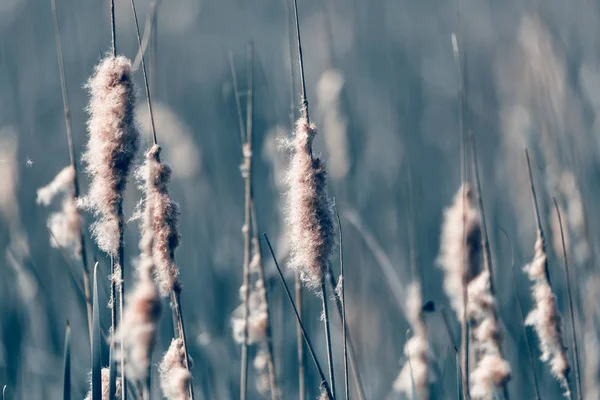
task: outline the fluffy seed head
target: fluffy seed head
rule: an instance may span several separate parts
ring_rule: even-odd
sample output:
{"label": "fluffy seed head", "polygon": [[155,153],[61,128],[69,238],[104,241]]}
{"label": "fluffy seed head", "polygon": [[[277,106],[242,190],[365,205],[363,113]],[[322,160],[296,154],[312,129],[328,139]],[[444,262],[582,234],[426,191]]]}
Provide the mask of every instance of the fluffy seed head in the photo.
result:
{"label": "fluffy seed head", "polygon": [[175,259],[175,250],[179,245],[180,237],[178,225],[179,215],[179,206],[170,196],[167,186],[170,181],[172,171],[169,165],[160,161],[161,146],[153,145],[147,153],[145,162],[136,172],[136,176],[140,182],[145,195],[144,201],[148,204],[149,219],[153,235],[152,253],[156,264],[155,277],[162,296],[167,296],[173,289],[180,289],[179,272]]}
{"label": "fluffy seed head", "polygon": [[160,381],[160,385],[164,395],[169,400],[189,400],[188,389],[191,380],[191,375],[186,368],[184,363],[185,357],[183,349],[183,342],[181,338],[173,339],[169,348],[159,365]]}
{"label": "fluffy seed head", "polygon": [[494,387],[502,386],[511,379],[511,368],[507,361],[503,358],[501,350],[502,328],[497,315],[497,307],[495,299],[490,290],[490,277],[488,271],[484,270],[468,284],[467,318],[471,327],[471,334],[473,338],[471,347],[476,357],[475,367],[470,377],[472,389],[478,396],[472,393],[472,397],[482,399],[493,398]]}
{"label": "fluffy seed head", "polygon": [[315,288],[319,286],[334,246],[335,239],[334,226],[332,214],[332,206],[327,193],[327,176],[324,163],[320,158],[313,157],[312,150],[312,142],[317,132],[314,126],[308,124],[305,118],[301,118],[296,123],[294,135],[288,145],[291,150],[290,165],[286,179],[288,184],[287,203],[287,218],[290,229],[289,235],[291,256],[290,263],[291,267],[298,271],[302,280],[311,288]]}
{"label": "fluffy seed head", "polygon": [[113,256],[117,255],[122,227],[122,211],[123,195],[131,165],[139,144],[139,136],[134,120],[135,91],[131,76],[131,61],[122,56],[115,57],[109,56],[101,61],[87,85],[90,95],[88,128],[89,138],[86,151],[82,157],[87,165],[86,170],[92,179],[87,196],[79,200],[80,206],[93,212],[97,219],[92,226],[92,233],[100,249]]}
{"label": "fluffy seed head", "polygon": [[[248,319],[248,344],[253,344],[266,339],[266,330],[268,321],[266,309],[266,305],[263,300],[264,298],[264,286],[262,280],[257,280],[253,289],[249,295],[248,300],[248,306],[249,310]],[[233,312],[231,320],[234,340],[240,344],[244,342],[244,330],[245,326],[244,313],[244,304],[242,303]],[[246,289],[242,287],[239,292],[243,301],[244,293]]]}
{"label": "fluffy seed head", "polygon": [[46,224],[51,231],[50,240],[52,247],[56,248],[69,249],[76,257],[80,257],[82,249],[81,240],[81,218],[74,196],[75,169],[71,166],[67,166],[61,170],[49,184],[37,190],[37,203],[48,206],[57,195],[64,194],[61,211],[51,214]]}
{"label": "fluffy seed head", "polygon": [[54,197],[60,193],[73,193],[73,186],[75,179],[75,169],[70,165],[61,170],[49,184],[37,190],[37,203],[47,206],[49,205]]}
{"label": "fluffy seed head", "polygon": [[[422,302],[420,285],[417,283],[412,283],[408,288],[408,295],[407,316],[413,332],[413,336],[404,344],[404,354],[406,358],[404,365],[394,383],[394,391],[405,393],[408,396],[425,400],[429,398],[429,383],[432,377],[430,373],[429,364],[431,356],[431,351],[429,345],[426,326],[422,317]],[[413,393],[413,382],[417,393]]]}
{"label": "fluffy seed head", "polygon": [[525,324],[533,327],[537,334],[542,352],[540,359],[549,364],[552,374],[561,384],[564,389],[568,391],[567,379],[570,369],[562,326],[562,318],[558,308],[556,298],[546,276],[547,258],[542,237],[539,233],[535,245],[535,253],[532,262],[523,268],[532,283],[531,291],[535,307],[526,317]]}
{"label": "fluffy seed head", "polygon": [[494,400],[494,387],[499,387],[505,384],[510,378],[511,373],[509,363],[498,354],[485,354],[478,362],[476,367],[470,374],[470,390],[471,398],[475,400]]}
{"label": "fluffy seed head", "polygon": [[[463,308],[463,276],[468,284],[481,271],[482,259],[481,236],[481,216],[473,201],[473,193],[469,185],[461,187],[456,194],[452,205],[445,210],[440,243],[440,252],[436,261],[437,265],[444,271],[444,289],[459,320],[462,320]],[[466,249],[464,240],[463,233],[466,237]]]}

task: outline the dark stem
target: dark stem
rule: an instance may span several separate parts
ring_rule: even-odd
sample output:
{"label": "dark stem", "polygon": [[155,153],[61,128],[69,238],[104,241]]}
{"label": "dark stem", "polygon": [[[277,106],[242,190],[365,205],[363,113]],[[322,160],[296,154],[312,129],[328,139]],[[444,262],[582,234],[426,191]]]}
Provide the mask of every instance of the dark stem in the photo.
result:
{"label": "dark stem", "polygon": [[349,388],[348,365],[347,333],[346,320],[345,286],[345,280],[343,256],[343,235],[339,213],[336,207],[336,216],[338,225],[339,245],[340,271],[340,280],[341,284],[340,291],[342,311],[342,326],[343,348],[344,370],[344,377],[345,399],[349,400]]}
{"label": "dark stem", "polygon": [[300,70],[300,74],[302,93],[302,113],[306,120],[307,124],[311,124],[310,123],[308,108],[308,102],[306,94],[306,88],[303,57],[300,32],[298,12],[297,0],[294,0],[294,7],[295,21],[296,31],[297,45],[299,61]]}
{"label": "dark stem", "polygon": [[570,318],[572,333],[572,342],[577,390],[577,399],[582,400],[583,395],[581,382],[578,351],[577,336],[575,325],[574,308],[571,290],[570,274],[563,227],[561,214],[556,198],[553,198],[554,205],[557,213],[560,228],[562,248],[565,265],[565,273],[567,289],[567,294],[569,302]]}
{"label": "dark stem", "polygon": [[312,359],[320,377],[322,386],[325,390],[329,400],[334,400],[331,391],[324,374],[321,366],[316,357],[313,347],[305,329],[291,294],[279,265],[272,247],[267,235],[263,234],[265,240],[267,244],[280,278],[285,290],[287,297],[291,304],[298,322],[301,328],[302,334]]}
{"label": "dark stem", "polygon": [[[120,206],[119,213],[119,241],[117,265],[119,265],[120,274],[119,275],[119,325],[123,325],[124,311],[124,298],[125,294],[124,269],[124,241],[123,236],[124,232],[123,213],[122,206]],[[121,400],[127,400],[127,391],[125,365],[125,358],[121,357],[120,363],[121,367]],[[123,341],[120,341],[120,350],[121,354],[125,354]],[[114,330],[113,330],[113,337],[115,332]]]}
{"label": "dark stem", "polygon": [[71,333],[71,329],[68,320],[66,324],[65,335],[65,340],[63,366],[63,400],[71,400],[71,339],[70,341]]}
{"label": "dark stem", "polygon": [[327,300],[326,290],[325,283],[325,277],[323,276],[321,280],[321,295],[323,315],[323,324],[325,333],[325,337],[327,352],[328,370],[330,381],[331,390],[334,397],[335,397],[335,380],[333,362],[332,347],[331,338]]}
{"label": "dark stem", "polygon": [[[537,229],[537,235],[542,244],[542,250],[545,254],[546,250],[545,237],[543,232],[537,199],[532,173],[531,164],[529,154],[527,148],[525,148],[525,154],[527,163],[529,180],[533,206],[536,221]],[[551,283],[547,259],[544,265],[545,274],[549,285],[552,286]]]}
{"label": "dark stem", "polygon": [[295,116],[296,108],[295,101],[296,103],[295,90],[295,72],[293,60],[294,58],[294,50],[293,52],[294,42],[293,31],[290,5],[289,1],[285,0],[286,7],[286,11],[288,27],[289,53],[290,81],[290,106],[289,113],[290,125],[293,131],[295,120]]}
{"label": "dark stem", "polygon": [[[184,324],[182,308],[181,301],[181,297],[179,285],[176,285],[174,289],[171,291],[171,295],[172,309],[175,316],[176,325],[175,330],[180,338],[182,339],[184,356],[184,365],[191,377],[191,372],[189,362],[190,357],[189,356]],[[189,399],[194,400],[195,398],[193,387],[193,381],[190,379],[188,390]]]}
{"label": "dark stem", "polygon": [[[299,388],[299,398],[302,400],[306,400],[305,393],[305,378],[304,345],[302,337],[302,330],[300,322],[296,322],[297,344],[298,370]],[[295,290],[296,302],[300,319],[302,319],[302,283],[300,278],[299,273],[296,272],[295,277]]]}
{"label": "dark stem", "polygon": [[115,17],[115,13],[114,0],[109,0],[110,4],[110,15],[111,37],[111,41],[112,57],[116,57],[117,52],[116,43],[116,34]]}
{"label": "dark stem", "polygon": [[134,0],[131,0],[132,9],[136,30],[138,44],[140,53],[142,70],[143,74],[146,96],[147,100],[147,104],[150,117],[151,127],[152,140],[154,145],[157,145],[157,141],[155,125],[153,113],[152,108],[150,91],[148,82],[147,71],[144,59],[144,54],[142,46],[142,42],[136,10]]}
{"label": "dark stem", "polygon": [[[357,393],[360,400],[365,400],[366,398],[362,385],[358,369],[358,363],[356,359],[356,352],[355,352],[350,331],[346,322],[346,335],[349,353],[350,368],[354,379]],[[336,307],[340,320],[343,320],[342,303],[340,299],[336,296],[334,296]],[[332,272],[330,268],[328,275],[329,279],[330,289],[334,291],[336,286],[336,279]]]}

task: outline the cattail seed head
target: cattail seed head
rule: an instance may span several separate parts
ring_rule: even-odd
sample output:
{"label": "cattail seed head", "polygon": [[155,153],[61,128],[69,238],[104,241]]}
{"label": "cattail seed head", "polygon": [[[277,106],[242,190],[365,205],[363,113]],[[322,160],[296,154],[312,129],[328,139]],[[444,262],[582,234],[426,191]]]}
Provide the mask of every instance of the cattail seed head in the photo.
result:
{"label": "cattail seed head", "polygon": [[[406,361],[394,383],[394,391],[405,393],[408,396],[425,400],[429,398],[429,384],[432,378],[429,366],[432,354],[429,344],[427,333],[427,329],[423,319],[421,289],[419,283],[412,283],[408,288],[408,292],[407,317],[413,332],[413,336],[404,344],[404,353]],[[413,381],[416,392],[413,394]]]}
{"label": "cattail seed head", "polygon": [[185,353],[183,347],[183,340],[180,338],[173,339],[169,348],[159,365],[160,381],[160,385],[164,395],[169,400],[189,400],[188,387],[192,378],[184,363],[185,359]]}
{"label": "cattail seed head", "polygon": [[69,249],[73,253],[75,257],[81,257],[82,248],[81,237],[81,216],[77,208],[74,195],[75,173],[75,169],[71,166],[67,166],[61,170],[49,184],[37,190],[37,203],[48,206],[57,195],[64,194],[61,211],[51,214],[47,221],[47,225],[51,232],[50,239],[52,247],[57,248]]}
{"label": "cattail seed head", "polygon": [[547,257],[543,239],[539,231],[535,246],[534,258],[531,263],[525,266],[524,270],[532,283],[531,291],[535,307],[526,317],[525,324],[533,327],[537,334],[540,343],[541,355],[540,359],[549,364],[552,374],[568,393],[568,384],[567,380],[570,368],[566,347],[564,343],[564,335],[562,325],[562,318],[558,308],[557,301],[547,278]]}
{"label": "cattail seed head", "polygon": [[296,123],[294,136],[288,144],[291,154],[290,164],[286,179],[288,184],[287,203],[287,218],[290,229],[289,236],[291,257],[290,261],[291,267],[298,271],[302,280],[311,288],[315,288],[319,286],[333,250],[335,239],[332,205],[327,193],[327,176],[324,163],[320,158],[314,158],[312,152],[312,142],[317,132],[314,125],[309,125],[305,118],[300,118]]}
{"label": "cattail seed head", "polygon": [[[459,189],[454,198],[453,204],[445,210],[440,243],[440,252],[436,261],[437,265],[441,267],[444,272],[444,289],[459,320],[462,320],[463,308],[463,277],[468,284],[482,270],[481,224],[481,216],[474,204],[474,193],[468,184]],[[466,236],[466,244],[464,239]]]}
{"label": "cattail seed head", "polygon": [[82,157],[87,164],[87,171],[92,179],[87,196],[79,200],[80,206],[93,212],[98,219],[92,226],[92,233],[100,249],[112,256],[117,256],[122,228],[122,207],[124,191],[131,165],[139,144],[139,136],[134,120],[135,91],[131,76],[131,61],[122,56],[115,57],[109,56],[101,61],[87,85],[91,97],[88,109],[90,116],[88,123],[89,140],[86,151]]}
{"label": "cattail seed head", "polygon": [[179,271],[175,259],[175,250],[179,245],[180,237],[178,225],[179,217],[179,206],[170,196],[167,186],[171,178],[172,169],[169,165],[160,161],[161,146],[153,145],[146,154],[145,163],[136,171],[136,175],[146,196],[144,200],[149,210],[149,222],[151,226],[153,240],[152,252],[156,265],[155,276],[161,295],[166,296],[173,290],[179,290],[181,286],[179,279]]}
{"label": "cattail seed head", "polygon": [[467,318],[471,327],[472,343],[471,348],[475,355],[476,361],[474,369],[470,375],[471,395],[473,399],[493,399],[494,387],[499,387],[506,384],[511,378],[511,368],[507,361],[503,358],[501,350],[502,332],[501,322],[498,318],[496,301],[490,290],[490,277],[488,271],[484,270],[468,284]]}

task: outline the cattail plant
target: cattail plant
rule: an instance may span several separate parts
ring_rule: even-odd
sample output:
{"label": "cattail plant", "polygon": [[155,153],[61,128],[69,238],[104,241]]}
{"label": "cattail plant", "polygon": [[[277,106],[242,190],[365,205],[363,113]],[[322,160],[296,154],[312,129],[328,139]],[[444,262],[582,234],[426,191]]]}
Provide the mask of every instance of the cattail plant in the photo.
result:
{"label": "cattail plant", "polygon": [[471,350],[475,355],[476,363],[470,375],[470,393],[473,399],[483,399],[492,398],[494,387],[502,387],[511,379],[511,367],[503,357],[501,351],[502,328],[498,319],[496,301],[490,290],[490,277],[488,271],[484,270],[468,284],[467,317],[471,326],[471,335],[472,339]]}
{"label": "cattail plant", "polygon": [[138,276],[135,285],[127,298],[123,321],[117,331],[116,338],[124,344],[125,353],[120,355],[125,361],[128,378],[145,385],[146,393],[149,393],[148,383],[151,358],[152,352],[156,342],[157,324],[161,311],[161,303],[158,289],[153,279],[156,270],[153,254],[154,233],[152,226],[153,203],[156,199],[151,190],[151,183],[156,179],[152,154],[150,151],[142,169],[146,178],[142,181],[146,194],[141,229],[142,233],[140,243],[141,254],[137,272]]}
{"label": "cattail plant", "polygon": [[552,289],[549,274],[544,234],[541,223],[528,153],[526,155],[535,217],[537,226],[537,236],[534,248],[534,256],[532,261],[523,268],[532,283],[531,291],[534,302],[534,308],[526,317],[525,324],[533,327],[537,334],[542,352],[540,359],[549,366],[553,376],[558,380],[564,391],[566,397],[571,398],[568,381],[570,366],[567,353],[567,349],[564,343],[564,336],[562,322],[562,317],[558,308],[557,301]]}
{"label": "cattail plant", "polygon": [[[419,283],[413,283],[408,287],[407,308],[407,317],[411,327],[412,335],[404,345],[404,354],[406,357],[406,361],[394,383],[394,390],[404,393],[409,397],[424,400],[429,399],[429,384],[431,377],[430,366],[431,352],[427,335],[427,328],[424,321],[422,309],[422,305],[421,288]],[[413,393],[413,387],[416,392],[417,393]]]}
{"label": "cattail plant", "polygon": [[[504,385],[511,377],[510,367],[502,356],[500,348],[501,330],[497,316],[496,303],[490,289],[490,277],[488,271],[482,269],[483,251],[481,240],[482,231],[481,222],[481,214],[474,204],[474,194],[469,185],[461,188],[456,195],[453,205],[445,211],[438,264],[445,271],[444,288],[459,321],[466,319],[471,327],[472,349],[476,361],[469,381],[472,397],[478,399],[491,398],[495,386],[499,387]],[[463,283],[467,288],[466,313],[463,317]]]}
{"label": "cattail plant", "polygon": [[[86,169],[91,178],[90,186],[86,196],[78,199],[78,204],[84,209],[90,210],[97,219],[91,226],[92,234],[99,248],[111,257],[111,294],[110,302],[113,333],[116,326],[116,310],[115,301],[117,284],[119,289],[119,306],[121,323],[123,318],[124,298],[123,240],[124,228],[123,201],[125,188],[130,170],[139,145],[139,136],[134,120],[134,107],[136,99],[134,87],[131,77],[131,61],[125,57],[113,55],[105,57],[96,68],[87,85],[90,94],[88,127],[89,139],[83,158],[87,165]],[[126,398],[127,387],[123,387],[123,398]],[[121,368],[122,377],[125,372],[123,362]],[[123,342],[121,342],[121,353],[124,353]],[[110,351],[115,351],[112,343]]]}
{"label": "cattail plant", "polygon": [[256,387],[260,393],[265,394],[270,390],[271,400],[279,399],[279,391],[276,383],[268,299],[266,290],[264,286],[265,275],[258,235],[258,227],[253,192],[252,167],[253,161],[253,46],[250,42],[248,46],[248,91],[246,111],[246,125],[245,130],[242,119],[236,73],[231,52],[229,57],[238,113],[243,159],[240,170],[245,185],[244,198],[244,223],[242,230],[244,241],[243,282],[239,292],[242,303],[234,312],[232,318],[232,323],[234,338],[242,347],[240,378],[240,396],[243,400],[247,395],[248,346],[257,343],[261,346],[253,362],[254,368],[258,374]]}
{"label": "cattail plant", "polygon": [[169,400],[189,400],[188,392],[188,388],[191,384],[191,375],[186,365],[188,362],[182,338],[173,339],[169,348],[159,365],[160,381],[160,386],[165,397]]}
{"label": "cattail plant", "polygon": [[[151,248],[153,261],[155,265],[155,277],[160,292],[163,296],[170,295],[176,340],[182,344],[178,346],[182,354],[182,364],[189,378],[185,380],[185,399],[194,400],[194,393],[190,370],[190,363],[185,332],[180,295],[182,288],[179,278],[179,271],[175,258],[175,251],[179,244],[180,235],[178,226],[179,214],[179,205],[171,198],[168,188],[172,173],[172,168],[160,159],[161,148],[158,144],[152,109],[152,105],[145,61],[142,52],[141,61],[145,91],[151,125],[152,140],[153,144],[146,154],[146,163],[138,171],[138,176],[145,180],[147,217],[150,222],[147,229],[152,238]],[[142,50],[142,43],[134,0],[131,0],[132,11],[134,19],[139,49]]]}
{"label": "cattail plant", "polygon": [[444,272],[444,278],[443,287],[449,298],[451,306],[455,312],[459,321],[463,320],[463,273],[467,283],[474,279],[481,271],[482,256],[481,239],[481,216],[474,204],[473,192],[468,184],[459,189],[454,198],[453,205],[445,210],[440,243],[440,251],[436,263]]}

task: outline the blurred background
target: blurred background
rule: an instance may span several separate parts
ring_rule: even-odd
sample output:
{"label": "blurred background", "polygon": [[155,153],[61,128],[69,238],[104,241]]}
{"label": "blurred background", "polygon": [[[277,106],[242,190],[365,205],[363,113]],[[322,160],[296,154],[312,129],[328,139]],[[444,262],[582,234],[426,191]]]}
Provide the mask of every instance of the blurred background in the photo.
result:
{"label": "blurred background", "polygon": [[[576,322],[585,399],[600,399],[597,350],[599,277],[596,262],[599,214],[594,201],[599,196],[600,3],[595,1],[437,0],[298,0],[311,119],[321,128],[314,145],[328,165],[331,194],[341,215],[344,243],[347,316],[367,399],[397,399],[392,387],[401,367],[408,324],[381,265],[391,266],[405,287],[411,282],[409,243],[410,197],[415,229],[414,251],[423,277],[424,299],[434,301],[438,308],[449,303],[442,289],[443,274],[436,264],[443,211],[460,187],[460,149],[458,75],[450,35],[458,33],[463,65],[466,98],[465,126],[472,131],[477,145],[484,202],[494,263],[500,315],[506,329],[503,349],[514,373],[508,389],[513,399],[533,398],[534,392],[517,294],[526,313],[531,307],[530,285],[521,267],[532,259],[536,231],[523,148],[529,148],[550,254],[550,274],[563,316],[568,316],[563,257],[552,198],[556,196],[566,221],[569,264],[573,278]],[[164,148],[163,159],[173,166],[172,196],[180,205],[182,243],[176,254],[184,286],[182,300],[198,399],[238,399],[240,347],[232,340],[231,314],[239,304],[243,254],[244,184],[239,168],[242,158],[239,125],[229,52],[237,75],[242,111],[245,116],[247,77],[247,43],[254,44],[254,187],[259,230],[268,234],[283,265],[287,254],[282,178],[289,158],[279,143],[291,134],[291,119],[299,116],[300,97],[297,52],[290,53],[290,8],[285,0],[174,0],[158,2],[146,54],[159,141]],[[89,347],[79,261],[50,246],[47,218],[59,205],[47,208],[36,204],[36,190],[50,181],[69,162],[50,0],[1,0],[0,9],[0,385],[7,385],[7,399],[59,399],[62,392],[62,358],[65,322],[70,321],[73,334],[73,397],[83,398],[88,389]],[[110,46],[108,0],[56,0],[77,158],[86,144],[87,94],[82,87]],[[271,307],[276,368],[283,399],[298,398],[295,319],[264,246]],[[426,315],[435,358],[432,398],[456,398],[456,360],[438,311]],[[134,60],[138,49],[130,1],[116,0],[117,52]],[[304,303],[305,321],[322,363],[326,360],[319,298],[307,292]],[[543,399],[561,399],[561,390],[539,358],[537,337],[528,329]],[[340,321],[330,304],[339,395],[344,382]],[[138,254],[138,224],[128,223],[125,236],[126,279],[132,277],[129,266]],[[146,145],[148,118],[140,69],[134,75],[139,95],[137,118]],[[164,312],[155,357],[158,362],[173,335],[170,317]],[[307,354],[306,364],[308,399],[318,396],[318,378]],[[109,260],[95,248],[88,235],[88,256],[99,260],[99,275],[109,276]],[[141,195],[132,179],[127,190],[125,212],[129,217]],[[140,23],[148,27],[150,0],[136,1]],[[263,398],[256,387],[260,377],[250,366],[250,399]],[[109,280],[103,279],[100,302],[106,304]],[[108,307],[101,317],[105,330],[111,325]],[[457,338],[460,326],[452,314],[451,325]],[[81,173],[84,194],[89,180]],[[569,344],[573,332],[564,325]],[[339,272],[337,255],[331,265]]]}

